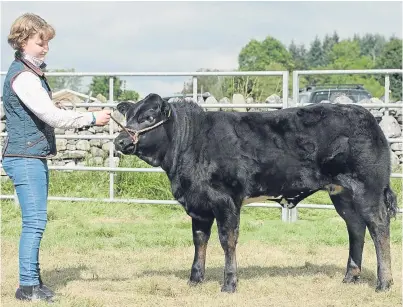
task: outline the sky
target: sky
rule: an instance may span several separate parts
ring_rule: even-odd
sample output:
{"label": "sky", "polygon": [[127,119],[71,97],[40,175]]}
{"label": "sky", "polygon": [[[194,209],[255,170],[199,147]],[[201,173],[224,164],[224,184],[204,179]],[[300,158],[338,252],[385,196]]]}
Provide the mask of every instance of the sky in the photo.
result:
{"label": "sky", "polygon": [[[27,12],[38,14],[56,28],[56,36],[50,43],[50,51],[46,60],[49,69],[74,69],[79,72],[189,72],[204,68],[227,70],[234,70],[238,68],[237,58],[242,48],[252,39],[262,40],[268,36],[273,36],[287,46],[294,40],[298,44],[304,43],[307,48],[316,36],[321,38],[336,31],[341,39],[351,37],[355,34],[378,33],[388,38],[392,36],[402,37],[402,1],[387,2],[353,1],[339,2],[295,2],[285,1],[231,2],[227,1],[187,2],[149,2],[127,1],[121,2],[37,1],[33,2],[3,1],[1,5],[1,71],[5,72],[13,59],[14,52],[6,41],[12,22],[20,15]],[[142,97],[152,92],[162,95],[170,95],[180,92],[187,77],[120,77],[127,82],[127,89],[133,89],[139,92]],[[90,82],[90,78],[86,78],[84,84]]]}

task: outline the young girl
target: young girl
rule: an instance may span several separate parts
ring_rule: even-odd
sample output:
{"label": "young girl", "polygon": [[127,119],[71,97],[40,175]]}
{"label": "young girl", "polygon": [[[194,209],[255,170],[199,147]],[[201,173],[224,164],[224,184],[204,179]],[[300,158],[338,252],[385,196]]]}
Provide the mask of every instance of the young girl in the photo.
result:
{"label": "young girl", "polygon": [[3,101],[6,117],[6,127],[8,135],[3,148],[3,167],[7,174],[12,180],[18,196],[22,214],[22,230],[19,246],[19,286],[15,295],[18,300],[38,300],[52,301],[54,294],[41,280],[38,257],[41,239],[47,222],[47,203],[49,176],[47,158],[54,156],[56,152],[56,146],[54,128],[77,128],[92,125],[106,125],[109,121],[111,111],[106,110],[93,113],[89,112],[77,112],[56,108],[51,99],[51,90],[42,70],[45,66],[44,59],[49,50],[49,41],[54,38],[55,34],[53,27],[40,17],[33,14],[25,14],[14,20],[8,38],[8,42],[16,52],[14,60],[10,66],[4,82],[3,95]]}

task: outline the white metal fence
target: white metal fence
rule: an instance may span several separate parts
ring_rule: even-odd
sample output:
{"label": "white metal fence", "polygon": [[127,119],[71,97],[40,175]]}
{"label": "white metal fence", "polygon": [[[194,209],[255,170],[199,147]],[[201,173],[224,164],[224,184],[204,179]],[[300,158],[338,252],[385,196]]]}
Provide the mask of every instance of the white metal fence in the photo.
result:
{"label": "white metal fence", "polygon": [[[288,71],[247,71],[243,72],[235,71],[229,72],[138,72],[134,73],[120,72],[107,72],[91,73],[81,72],[69,73],[63,72],[47,73],[47,76],[79,76],[83,77],[104,76],[109,76],[109,103],[76,103],[75,107],[107,107],[116,108],[117,103],[114,103],[114,96],[113,89],[114,81],[113,77],[132,76],[150,77],[163,76],[188,76],[192,77],[193,83],[193,99],[197,102],[197,77],[206,76],[275,76],[282,77],[282,104],[265,104],[261,103],[249,104],[202,104],[203,108],[223,108],[227,107],[232,108],[273,108],[280,109],[290,107],[288,104],[288,87],[289,75]],[[114,152],[113,146],[109,147],[109,167],[75,166],[76,167],[56,166],[50,165],[49,170],[90,171],[100,171],[109,172],[109,198],[92,198],[49,196],[49,200],[69,201],[112,202],[147,204],[162,204],[166,205],[179,204],[176,200],[127,199],[116,198],[114,191],[114,174],[117,172],[165,172],[160,168],[132,168],[116,167],[113,160]],[[403,104],[389,103],[389,75],[398,73],[402,75],[402,70],[344,70],[328,71],[324,70],[316,71],[297,71],[293,72],[293,97],[294,101],[298,102],[299,86],[299,76],[311,74],[385,74],[385,103],[381,104],[367,104],[362,106],[369,108],[390,107],[402,107]],[[247,207],[257,207],[280,208],[281,212],[282,220],[290,222],[297,220],[297,208],[289,209],[285,209],[277,204],[257,203],[247,204]],[[115,137],[113,131],[115,123],[110,120],[109,129],[109,135],[56,135],[56,138],[69,139],[104,139],[113,140]],[[299,204],[298,208],[325,209],[334,209],[333,205],[307,204]],[[17,195],[5,195],[1,194],[0,199],[15,199]],[[389,142],[403,142],[402,138],[397,139],[389,139]],[[403,178],[402,174],[394,173],[390,177]],[[7,135],[3,132],[0,136],[3,137]],[[7,72],[1,72],[4,76]],[[401,214],[403,211],[399,210]]]}

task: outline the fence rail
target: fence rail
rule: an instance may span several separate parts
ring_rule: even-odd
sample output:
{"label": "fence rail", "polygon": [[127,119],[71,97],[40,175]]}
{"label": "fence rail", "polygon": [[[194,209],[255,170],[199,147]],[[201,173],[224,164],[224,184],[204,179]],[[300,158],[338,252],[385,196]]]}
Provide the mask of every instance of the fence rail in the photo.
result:
{"label": "fence rail", "polygon": [[[114,99],[113,87],[114,83],[113,77],[120,76],[133,76],[144,77],[167,76],[191,76],[193,81],[193,91],[192,98],[197,102],[197,77],[206,76],[277,76],[282,77],[282,104],[255,103],[253,104],[230,104],[226,103],[208,104],[199,104],[204,108],[229,108],[233,109],[240,108],[248,108],[277,109],[288,108],[288,87],[289,75],[288,71],[249,71],[245,72],[233,71],[227,72],[69,72],[59,72],[47,73],[48,76],[105,76],[109,77],[109,102],[105,103],[80,103],[72,104],[66,103],[65,106],[78,107],[105,107],[116,108],[117,103],[113,103]],[[114,195],[114,173],[119,172],[134,172],[165,173],[162,169],[157,167],[147,168],[133,168],[115,167],[113,158],[114,150],[112,145],[109,149],[109,167],[93,167],[77,166],[73,167],[49,165],[49,170],[78,171],[102,171],[109,172],[109,198],[92,198],[49,196],[49,200],[93,202],[115,202],[145,204],[174,205],[179,204],[176,200],[127,199],[116,198]],[[304,105],[298,104],[299,86],[299,75],[327,74],[385,74],[385,103],[379,104],[360,104],[366,108],[402,108],[402,104],[389,103],[389,88],[390,84],[389,75],[403,72],[399,69],[389,69],[385,70],[342,70],[293,71],[293,98],[296,105]],[[285,209],[278,204],[264,203],[251,203],[244,207],[252,207],[280,208],[283,221],[293,222],[297,220],[297,209]],[[114,132],[114,122],[110,120],[109,129],[109,135],[56,135],[56,138],[69,139],[105,139],[112,140],[117,136]],[[334,209],[333,205],[306,204],[301,203],[297,208],[324,209]],[[16,195],[0,195],[0,199],[12,199],[16,200]],[[403,138],[397,138],[395,139],[388,139],[389,143],[403,143]],[[403,178],[403,174],[393,173],[390,177],[399,178]],[[0,137],[6,136],[6,133],[1,133]],[[398,213],[403,213],[403,209],[399,209]],[[1,72],[0,75],[5,75],[7,72]]]}
{"label": "fence rail", "polygon": [[298,103],[299,87],[299,75],[338,75],[345,74],[343,75],[354,74],[380,74],[385,75],[385,103],[389,103],[390,99],[390,74],[402,74],[403,70],[401,69],[372,69],[367,70],[310,70],[304,71],[298,70],[293,72],[293,99]]}
{"label": "fence rail", "polygon": [[[151,204],[160,205],[180,205],[180,203],[174,200],[159,200],[137,199],[122,199],[116,198],[112,199],[108,198],[95,198],[65,197],[49,196],[48,198],[49,200],[64,201],[69,201],[92,202],[103,202],[126,203]],[[298,205],[299,208],[318,209],[327,209],[334,210],[334,206],[332,205],[303,204]],[[277,204],[263,203],[252,203],[242,206],[245,207],[254,207],[273,208],[277,208],[282,209],[282,206]],[[9,200],[16,198],[12,195],[0,195],[0,199],[11,199]]]}

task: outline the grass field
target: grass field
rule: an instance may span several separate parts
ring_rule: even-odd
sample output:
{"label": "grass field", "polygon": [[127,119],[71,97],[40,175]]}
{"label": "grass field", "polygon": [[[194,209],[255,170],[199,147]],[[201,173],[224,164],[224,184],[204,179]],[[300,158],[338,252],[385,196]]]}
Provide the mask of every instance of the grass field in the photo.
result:
{"label": "grass field", "polygon": [[[296,223],[288,224],[282,222],[280,209],[258,208],[243,208],[237,254],[239,283],[236,294],[224,294],[219,291],[223,276],[224,255],[218,239],[217,231],[214,225],[207,252],[205,284],[191,288],[187,283],[193,258],[193,246],[190,219],[179,206],[64,202],[50,201],[48,207],[48,224],[42,241],[40,259],[43,278],[58,294],[56,306],[264,306],[402,306],[402,225],[401,214],[392,223],[391,231],[393,276],[395,283],[388,293],[376,293],[376,258],[374,246],[368,232],[364,251],[362,279],[359,284],[347,285],[342,283],[348,254],[348,238],[345,224],[334,210],[299,209],[299,218]],[[1,306],[26,306],[31,304],[17,302],[13,297],[18,284],[18,241],[21,228],[20,209],[11,201],[1,201]],[[50,194],[89,197],[106,197],[108,189],[108,174],[78,172],[74,173],[52,172]],[[164,174],[124,174],[116,177],[118,197],[131,197],[171,199]],[[330,203],[328,196],[323,193],[317,193],[303,203]],[[393,188],[401,201],[401,180],[393,180]],[[8,181],[2,185],[2,194],[13,192]],[[37,302],[34,306],[47,306]]]}

